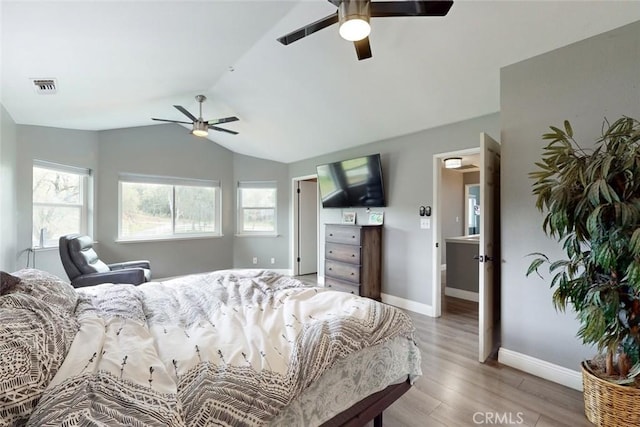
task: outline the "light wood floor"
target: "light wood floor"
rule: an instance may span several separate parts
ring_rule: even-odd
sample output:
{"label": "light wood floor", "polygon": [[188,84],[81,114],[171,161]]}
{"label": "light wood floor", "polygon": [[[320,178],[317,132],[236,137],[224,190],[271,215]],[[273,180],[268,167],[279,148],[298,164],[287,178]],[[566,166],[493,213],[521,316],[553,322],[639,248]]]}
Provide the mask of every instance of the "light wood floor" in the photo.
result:
{"label": "light wood floor", "polygon": [[[407,311],[416,328],[417,341],[422,355],[422,375],[410,390],[384,412],[384,427],[469,426],[481,425],[488,426],[516,425],[542,427],[555,426],[592,426],[585,417],[582,393],[499,364],[496,360],[482,364],[477,361],[478,347],[478,312],[477,303],[450,297],[443,297],[443,315],[439,318],[433,318]],[[313,283],[315,276],[303,277],[303,281]]]}

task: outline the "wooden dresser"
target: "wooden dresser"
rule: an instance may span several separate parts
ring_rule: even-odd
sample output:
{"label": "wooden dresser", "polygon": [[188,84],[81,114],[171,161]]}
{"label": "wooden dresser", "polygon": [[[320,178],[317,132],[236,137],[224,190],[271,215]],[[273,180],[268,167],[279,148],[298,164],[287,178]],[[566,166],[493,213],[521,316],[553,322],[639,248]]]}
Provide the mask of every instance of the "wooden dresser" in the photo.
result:
{"label": "wooden dresser", "polygon": [[358,225],[326,224],[325,233],[325,286],[337,290],[371,298],[380,301],[381,285],[381,249],[382,225]]}

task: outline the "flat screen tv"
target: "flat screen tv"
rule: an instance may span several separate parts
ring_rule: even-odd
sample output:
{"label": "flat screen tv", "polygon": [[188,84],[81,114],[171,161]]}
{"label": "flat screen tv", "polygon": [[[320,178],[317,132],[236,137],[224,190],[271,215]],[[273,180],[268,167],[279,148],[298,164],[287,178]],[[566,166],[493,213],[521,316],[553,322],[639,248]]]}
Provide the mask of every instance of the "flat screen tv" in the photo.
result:
{"label": "flat screen tv", "polygon": [[366,156],[317,166],[317,170],[320,193],[323,208],[373,207],[385,207],[385,199],[380,154]]}

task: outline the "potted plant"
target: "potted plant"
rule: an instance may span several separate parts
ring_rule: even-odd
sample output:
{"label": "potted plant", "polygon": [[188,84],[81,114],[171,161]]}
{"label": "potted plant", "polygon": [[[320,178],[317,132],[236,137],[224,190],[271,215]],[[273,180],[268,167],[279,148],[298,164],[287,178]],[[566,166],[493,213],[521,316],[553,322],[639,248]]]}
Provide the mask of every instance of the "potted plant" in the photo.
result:
{"label": "potted plant", "polygon": [[599,356],[582,364],[585,396],[585,412],[589,420],[600,425],[640,425],[639,401],[640,395],[640,245],[640,122],[634,118],[622,117],[610,125],[605,119],[601,137],[588,147],[581,146],[573,137],[573,131],[569,122],[564,121],[564,130],[553,126],[542,136],[548,143],[543,149],[542,161],[534,163],[538,169],[528,175],[534,180],[533,193],[537,198],[536,207],[545,214],[542,226],[544,232],[562,245],[566,258],[552,260],[544,254],[536,252],[527,272],[527,276],[547,265],[552,276],[553,302],[556,310],[565,311],[568,305],[575,310],[580,326],[577,335],[586,344],[595,344],[600,352]]}

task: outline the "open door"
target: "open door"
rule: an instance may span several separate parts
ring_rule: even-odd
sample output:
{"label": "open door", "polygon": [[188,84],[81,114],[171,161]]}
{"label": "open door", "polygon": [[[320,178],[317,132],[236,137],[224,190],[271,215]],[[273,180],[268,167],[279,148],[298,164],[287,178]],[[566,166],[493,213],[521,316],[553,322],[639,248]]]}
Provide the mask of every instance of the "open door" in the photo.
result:
{"label": "open door", "polygon": [[298,240],[297,245],[298,251],[296,259],[297,263],[297,275],[313,274],[317,272],[318,226],[317,228],[318,205],[317,180],[312,180],[302,180],[298,181],[297,199],[297,211],[298,215],[297,228],[297,234]]}
{"label": "open door", "polygon": [[480,224],[479,265],[479,361],[484,363],[498,344],[497,332],[494,327],[499,318],[500,302],[499,298],[500,292],[500,254],[499,250],[500,234],[500,211],[499,207],[500,193],[500,144],[484,133],[480,134],[480,152],[481,157],[480,184]]}

